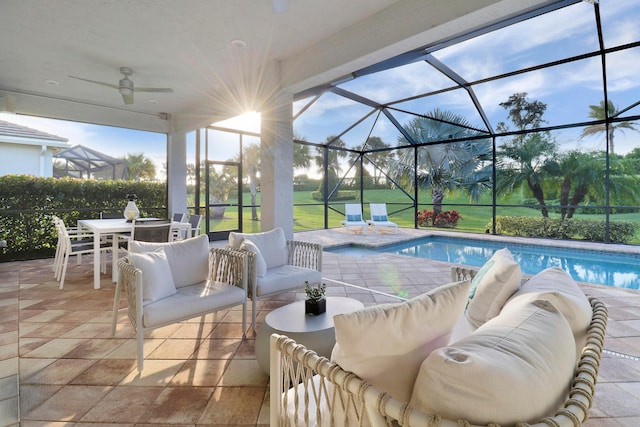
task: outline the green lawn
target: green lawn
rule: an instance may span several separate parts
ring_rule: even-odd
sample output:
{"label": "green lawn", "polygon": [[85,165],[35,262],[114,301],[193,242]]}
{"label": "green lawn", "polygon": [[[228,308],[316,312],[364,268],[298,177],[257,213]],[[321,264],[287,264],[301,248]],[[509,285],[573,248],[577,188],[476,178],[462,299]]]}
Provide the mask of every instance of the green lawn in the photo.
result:
{"label": "green lawn", "polygon": [[[470,205],[467,197],[461,193],[454,193],[445,197],[444,201],[443,210],[457,210],[462,217],[454,231],[484,233],[492,217],[492,206],[482,206],[491,204],[491,196],[486,194],[477,205]],[[402,227],[414,227],[412,200],[399,190],[381,189],[377,190],[365,190],[364,195],[364,217],[369,218],[368,204],[374,202],[382,202],[387,203],[387,208],[390,215],[390,219]],[[312,199],[310,191],[296,191],[294,195],[294,231],[300,231],[324,228],[324,206]],[[225,210],[224,220],[211,220],[210,225],[210,230],[215,231],[236,229],[238,215],[237,208],[233,207]],[[500,216],[510,216],[541,217],[541,211],[521,206],[505,207],[498,206],[495,213]],[[344,219],[344,204],[349,202],[341,201],[331,203],[328,215],[328,224],[330,228],[340,226],[340,221]],[[251,217],[251,208],[244,207],[243,212],[243,232],[260,232],[260,221],[253,221]],[[624,221],[640,223],[640,212],[629,214],[615,214],[611,216],[611,220]],[[430,191],[419,193],[420,209],[432,209]],[[512,199],[501,198],[497,200],[498,205],[518,205],[520,201]],[[575,218],[596,219],[604,219],[604,215],[593,215],[577,214]],[[247,207],[250,203],[250,194],[243,194],[243,204]],[[640,244],[640,233],[629,243]],[[260,193],[256,203],[260,205]],[[551,213],[552,218],[559,215]],[[261,211],[258,207],[258,218]]]}

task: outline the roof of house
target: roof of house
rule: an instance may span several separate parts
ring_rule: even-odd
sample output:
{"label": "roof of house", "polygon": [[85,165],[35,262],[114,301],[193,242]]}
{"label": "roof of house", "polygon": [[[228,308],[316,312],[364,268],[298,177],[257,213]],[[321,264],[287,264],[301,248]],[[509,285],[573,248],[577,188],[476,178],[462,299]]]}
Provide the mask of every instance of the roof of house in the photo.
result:
{"label": "roof of house", "polygon": [[62,142],[68,142],[68,139],[30,128],[16,124],[0,120],[0,141],[3,137],[20,138],[28,138],[42,140],[48,140]]}

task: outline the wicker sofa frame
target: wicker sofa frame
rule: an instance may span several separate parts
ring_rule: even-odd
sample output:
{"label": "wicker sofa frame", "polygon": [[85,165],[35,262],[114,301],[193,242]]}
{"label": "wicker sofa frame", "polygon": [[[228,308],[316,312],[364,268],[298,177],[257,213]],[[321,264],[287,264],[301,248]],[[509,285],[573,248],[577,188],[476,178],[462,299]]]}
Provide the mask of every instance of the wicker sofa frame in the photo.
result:
{"label": "wicker sofa frame", "polygon": [[[345,371],[338,365],[284,336],[275,334],[271,336],[270,373],[270,421],[272,426],[316,425],[321,426],[370,426],[477,427],[468,421],[445,419],[437,415],[423,413],[411,407],[408,403],[395,400],[383,391],[377,389],[350,372]],[[559,411],[532,424],[518,423],[516,427],[578,427],[587,420],[593,402],[608,318],[606,306],[596,298],[588,296],[593,312],[586,343],[579,359],[571,388],[564,405]],[[476,271],[454,267],[451,276],[459,279],[467,277]],[[290,384],[299,384],[295,393],[290,392]],[[334,393],[334,389],[339,389],[342,393]],[[500,427],[494,424],[489,427]]]}

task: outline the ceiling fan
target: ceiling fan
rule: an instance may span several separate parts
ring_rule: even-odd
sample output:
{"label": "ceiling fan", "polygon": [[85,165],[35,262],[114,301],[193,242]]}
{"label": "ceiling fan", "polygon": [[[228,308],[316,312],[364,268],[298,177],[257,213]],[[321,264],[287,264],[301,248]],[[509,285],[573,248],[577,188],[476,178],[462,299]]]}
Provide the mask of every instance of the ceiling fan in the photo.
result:
{"label": "ceiling fan", "polygon": [[134,98],[134,92],[145,92],[168,93],[173,93],[173,89],[169,88],[158,88],[134,87],[133,81],[129,79],[129,76],[133,74],[133,70],[128,67],[120,67],[120,73],[125,76],[121,79],[120,79],[118,84],[114,84],[97,81],[74,76],[69,75],[69,77],[80,80],[112,88],[118,90],[122,96],[125,104],[133,104]]}

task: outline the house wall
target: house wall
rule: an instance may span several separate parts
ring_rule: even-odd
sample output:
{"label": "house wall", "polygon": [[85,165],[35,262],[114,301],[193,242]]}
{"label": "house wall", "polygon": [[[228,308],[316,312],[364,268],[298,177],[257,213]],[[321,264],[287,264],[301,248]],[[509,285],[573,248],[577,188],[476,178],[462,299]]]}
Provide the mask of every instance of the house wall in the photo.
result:
{"label": "house wall", "polygon": [[0,142],[0,175],[15,174],[24,174],[48,177],[52,176],[53,169],[52,166],[52,151],[47,149],[43,151],[42,147],[38,145],[21,145],[17,144]]}

